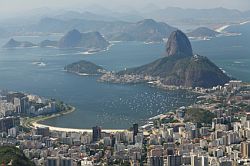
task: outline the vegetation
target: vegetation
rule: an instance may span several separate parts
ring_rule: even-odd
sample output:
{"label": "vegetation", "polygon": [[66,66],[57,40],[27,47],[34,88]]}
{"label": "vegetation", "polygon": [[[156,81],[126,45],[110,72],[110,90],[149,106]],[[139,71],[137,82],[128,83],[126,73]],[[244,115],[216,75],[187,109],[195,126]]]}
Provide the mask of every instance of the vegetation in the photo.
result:
{"label": "vegetation", "polygon": [[189,87],[199,87],[210,88],[219,85],[223,85],[231,79],[227,75],[223,73],[219,67],[218,67],[212,62],[208,58],[201,56],[197,55],[193,55],[192,47],[190,42],[186,35],[182,31],[177,30],[177,31],[172,32],[168,40],[166,48],[166,53],[167,57],[162,58],[155,61],[151,63],[138,67],[124,70],[117,73],[118,76],[131,75],[150,76],[156,78],[160,78],[162,82],[166,85],[182,86]]}
{"label": "vegetation", "polygon": [[160,122],[161,124],[174,123],[179,123],[179,121],[178,120],[174,118],[169,118],[171,119],[161,119]]}
{"label": "vegetation", "polygon": [[102,67],[95,64],[91,62],[83,60],[82,60],[78,62],[76,62],[66,66],[65,69],[66,71],[74,73],[89,74],[91,75],[102,74],[102,71],[104,71],[104,67],[103,69]]}
{"label": "vegetation", "polygon": [[196,55],[195,57],[190,56],[182,58],[177,56],[167,57],[162,58],[155,61],[149,64],[139,67],[125,70],[117,73],[119,76],[127,74],[136,75],[146,75],[155,77],[159,77],[164,80],[164,84],[173,85],[180,86],[180,85],[188,87],[206,87],[204,88],[212,87],[218,85],[223,85],[231,79],[219,69],[215,64],[211,62],[208,58]]}
{"label": "vegetation", "polygon": [[26,157],[25,156],[22,151],[15,147],[6,146],[4,147],[0,147],[0,163],[2,163],[6,165],[10,163],[12,163],[13,166],[32,166],[36,165],[32,162]]}
{"label": "vegetation", "polygon": [[191,108],[193,109],[188,109],[186,112],[184,119],[185,122],[191,122],[200,124],[204,123],[206,124],[210,124],[212,123],[212,119],[216,117],[215,114],[207,110],[196,108]]}
{"label": "vegetation", "polygon": [[61,101],[56,101],[56,111],[61,112],[62,112],[67,110],[67,106]]}

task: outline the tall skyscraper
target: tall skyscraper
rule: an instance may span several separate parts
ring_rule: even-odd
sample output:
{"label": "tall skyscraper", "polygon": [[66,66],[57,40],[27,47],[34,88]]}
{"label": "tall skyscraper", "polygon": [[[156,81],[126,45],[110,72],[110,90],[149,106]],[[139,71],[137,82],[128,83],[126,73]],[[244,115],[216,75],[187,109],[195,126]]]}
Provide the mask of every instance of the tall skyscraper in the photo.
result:
{"label": "tall skyscraper", "polygon": [[242,142],[241,145],[241,152],[242,158],[250,158],[250,142]]}
{"label": "tall skyscraper", "polygon": [[133,144],[135,144],[135,137],[138,133],[139,132],[138,128],[138,124],[133,124]]}
{"label": "tall skyscraper", "polygon": [[5,118],[0,118],[0,132],[8,132],[8,128],[9,129],[13,127],[19,126],[20,124],[20,118],[18,117],[3,117]]}
{"label": "tall skyscraper", "polygon": [[26,114],[27,113],[28,105],[29,102],[27,97],[23,97],[23,99],[22,97],[20,101],[21,107],[21,112],[22,114]]}
{"label": "tall skyscraper", "polygon": [[182,162],[182,160],[181,156],[175,155],[169,155],[167,159],[167,165],[170,166],[180,166]]}
{"label": "tall skyscraper", "polygon": [[208,157],[206,156],[201,156],[199,157],[200,163],[200,165],[203,166],[207,166],[209,162],[208,161]]}
{"label": "tall skyscraper", "polygon": [[164,162],[163,157],[156,156],[152,156],[151,158],[150,156],[150,161],[149,165],[152,166],[163,166],[164,164]]}
{"label": "tall skyscraper", "polygon": [[50,136],[48,135],[50,134],[49,127],[38,127],[36,130],[36,134],[38,135],[42,135],[44,137]]}
{"label": "tall skyscraper", "polygon": [[163,150],[162,146],[155,146],[153,150],[152,148],[151,151],[149,153],[149,159],[148,157],[149,166],[163,166],[164,164],[163,154]]}
{"label": "tall skyscraper", "polygon": [[95,142],[99,141],[101,137],[101,128],[98,126],[96,126],[92,128],[93,133],[92,134],[92,141]]}
{"label": "tall skyscraper", "polygon": [[191,158],[191,166],[199,166],[199,160],[197,155],[192,155]]}

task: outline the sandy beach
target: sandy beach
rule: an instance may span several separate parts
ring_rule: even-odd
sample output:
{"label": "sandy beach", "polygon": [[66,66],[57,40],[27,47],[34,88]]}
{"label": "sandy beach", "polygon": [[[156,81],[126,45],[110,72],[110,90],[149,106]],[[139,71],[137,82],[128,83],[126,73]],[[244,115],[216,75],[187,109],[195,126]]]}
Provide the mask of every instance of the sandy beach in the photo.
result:
{"label": "sandy beach", "polygon": [[[54,118],[59,116],[64,115],[71,113],[75,111],[75,107],[71,107],[71,109],[69,109],[69,110],[65,112],[60,114],[58,113],[59,114],[54,114],[50,116],[47,117],[43,117],[35,120],[31,120],[30,123],[29,127],[31,128],[44,127],[50,127],[48,128],[52,131],[59,131],[63,132],[61,131],[68,132],[82,132],[80,133],[87,132],[92,132],[92,129],[81,129],[67,128],[57,127],[41,124],[39,122],[44,120]],[[126,130],[124,129],[102,129],[103,132],[109,133],[122,132]]]}
{"label": "sandy beach", "polygon": [[[33,122],[32,124],[33,128],[42,127],[50,127],[48,128],[52,131],[59,131],[63,132],[61,131],[68,132],[82,132],[80,133],[87,132],[92,132],[92,129],[80,129],[68,128],[64,128],[51,126],[40,124],[37,122]],[[102,129],[103,132],[109,133],[122,132],[126,130],[122,129]]]}

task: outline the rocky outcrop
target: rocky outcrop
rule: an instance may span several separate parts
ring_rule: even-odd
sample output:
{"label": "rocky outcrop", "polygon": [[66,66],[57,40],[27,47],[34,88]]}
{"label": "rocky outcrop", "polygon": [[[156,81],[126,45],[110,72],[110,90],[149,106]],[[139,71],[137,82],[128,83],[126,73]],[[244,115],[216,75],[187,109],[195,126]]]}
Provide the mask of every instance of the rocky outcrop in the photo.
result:
{"label": "rocky outcrop", "polygon": [[167,56],[192,56],[193,54],[192,47],[190,42],[188,38],[182,31],[178,30],[172,32],[169,38],[168,39],[166,47],[166,52]]}
{"label": "rocky outcrop", "polygon": [[[112,75],[112,79],[106,79],[109,80],[114,80],[114,82],[134,82],[130,80],[135,78],[135,82],[147,81],[146,77],[152,77],[152,79],[159,80],[164,84],[167,85],[181,86],[188,87],[199,87],[210,88],[219,85],[223,85],[229,81],[230,79],[223,71],[207,58],[202,56],[197,55],[193,55],[192,48],[190,42],[185,34],[178,30],[173,32],[168,40],[167,45],[166,51],[168,56],[157,60],[151,63],[142,66],[121,71]],[[128,77],[129,81],[126,80]]]}

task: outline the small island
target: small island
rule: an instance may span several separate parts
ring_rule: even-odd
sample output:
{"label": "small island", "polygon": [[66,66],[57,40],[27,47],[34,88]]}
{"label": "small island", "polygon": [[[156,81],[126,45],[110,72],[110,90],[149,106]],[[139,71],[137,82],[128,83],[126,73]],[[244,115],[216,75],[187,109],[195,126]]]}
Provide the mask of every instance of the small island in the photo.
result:
{"label": "small island", "polygon": [[97,65],[91,62],[83,60],[67,65],[64,69],[65,71],[79,75],[100,75],[105,73],[107,71],[102,67]]}
{"label": "small island", "polygon": [[191,38],[204,38],[202,39],[206,38],[204,39],[209,38],[214,38],[218,36],[219,35],[220,35],[222,34],[218,32],[213,30],[206,27],[200,27],[188,33],[187,34],[188,37]]}
{"label": "small island", "polygon": [[60,39],[58,43],[58,47],[63,49],[68,48],[82,48],[86,50],[102,50],[107,49],[110,43],[98,32],[92,32],[82,33],[75,29],[71,31],[70,31],[64,36]]}
{"label": "small island", "polygon": [[27,41],[17,41],[13,39],[11,39],[2,47],[5,48],[27,48],[36,46],[41,48],[50,47],[62,49],[70,49],[79,48],[86,52],[91,53],[99,52],[100,51],[107,50],[110,45],[110,43],[98,32],[90,32],[82,33],[75,29],[74,29],[65,34],[59,41],[45,40],[37,44],[32,43]]}
{"label": "small island", "polygon": [[43,41],[38,45],[43,48],[44,47],[58,47],[58,41],[45,40]]}
{"label": "small island", "polygon": [[13,39],[11,39],[2,47],[5,48],[26,48],[33,47],[37,46],[37,45],[27,41],[17,41]]}

